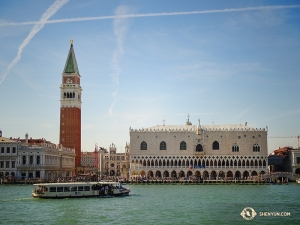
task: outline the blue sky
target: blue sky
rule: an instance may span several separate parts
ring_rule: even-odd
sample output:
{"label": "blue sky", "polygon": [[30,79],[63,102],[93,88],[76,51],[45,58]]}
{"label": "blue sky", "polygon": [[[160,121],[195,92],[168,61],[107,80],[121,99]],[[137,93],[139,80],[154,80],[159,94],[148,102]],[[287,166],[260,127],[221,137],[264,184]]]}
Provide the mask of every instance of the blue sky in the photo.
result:
{"label": "blue sky", "polygon": [[269,152],[287,145],[297,148],[298,142],[296,137],[286,138],[299,135],[300,119],[299,90],[300,80],[300,1],[207,1],[151,0],[74,1],[0,0],[0,84],[1,106],[0,127],[4,137],[24,137],[27,132],[31,138],[45,138],[54,143],[59,143],[59,120],[61,75],[65,64],[70,45],[69,39],[73,39],[74,48],[81,77],[82,97],[82,151],[93,151],[96,142],[101,147],[108,148],[111,143],[115,144],[119,152],[124,151],[125,145],[129,140],[129,128],[144,128],[160,124],[176,125],[185,124],[189,112],[192,124],[197,124],[198,117],[203,125],[220,124],[243,124],[247,122],[249,126],[259,128],[268,127],[268,144]]}

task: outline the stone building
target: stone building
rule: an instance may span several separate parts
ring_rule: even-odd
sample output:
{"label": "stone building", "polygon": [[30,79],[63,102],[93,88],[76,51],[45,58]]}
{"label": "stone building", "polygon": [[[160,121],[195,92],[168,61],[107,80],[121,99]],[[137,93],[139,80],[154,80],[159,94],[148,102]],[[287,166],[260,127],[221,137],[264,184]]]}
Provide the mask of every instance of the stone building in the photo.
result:
{"label": "stone building", "polygon": [[125,151],[124,153],[117,153],[117,149],[114,144],[111,144],[108,151],[104,149],[100,151],[99,156],[101,157],[99,161],[100,165],[99,167],[101,172],[102,177],[117,177],[121,178],[126,179],[128,180],[129,176],[129,146],[126,142]]}
{"label": "stone building", "polygon": [[248,179],[268,172],[267,128],[255,128],[249,127],[246,122],[244,125],[239,124],[229,125],[201,125],[199,120],[197,125],[193,125],[188,119],[185,125],[160,125],[152,127],[139,129],[134,129],[130,128],[130,174],[131,178],[138,177],[142,177],[166,179],[190,178],[197,179]]}
{"label": "stone building", "polygon": [[18,177],[26,178],[41,179],[55,179],[61,177],[70,177],[74,176],[75,166],[75,150],[73,149],[62,147],[61,145],[57,145],[50,142],[45,139],[36,139],[28,138],[28,134],[26,134],[24,139],[20,139],[21,144],[18,150],[17,167],[18,173]]}
{"label": "stone building", "polygon": [[16,159],[17,161],[17,151],[19,147],[20,143],[16,140],[9,138],[2,137],[2,133],[0,130],[0,178],[4,178],[15,177],[17,174]]}
{"label": "stone building", "polygon": [[78,168],[77,166],[77,171],[78,175],[82,174],[86,174],[95,175],[99,173],[98,164],[98,151],[96,150],[93,152],[81,152],[81,164]]}
{"label": "stone building", "polygon": [[297,174],[300,174],[300,150],[299,148],[297,149],[291,149],[289,153],[289,160],[290,158],[289,162],[290,172]]}
{"label": "stone building", "polygon": [[25,139],[15,138],[9,138],[0,137],[0,177],[6,177],[28,179],[55,179],[61,177],[71,177],[75,175],[75,150],[63,147],[52,143],[43,138],[37,139],[28,138],[28,134],[26,134]]}

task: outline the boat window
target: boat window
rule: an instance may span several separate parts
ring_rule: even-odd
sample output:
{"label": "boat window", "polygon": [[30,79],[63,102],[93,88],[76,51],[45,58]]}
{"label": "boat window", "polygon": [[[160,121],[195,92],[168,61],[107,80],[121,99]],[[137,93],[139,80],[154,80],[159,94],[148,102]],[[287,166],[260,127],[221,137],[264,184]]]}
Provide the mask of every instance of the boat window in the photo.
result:
{"label": "boat window", "polygon": [[90,186],[84,186],[84,191],[90,191]]}
{"label": "boat window", "polygon": [[64,187],[64,192],[70,192],[70,187]]}
{"label": "boat window", "polygon": [[50,192],[56,192],[56,187],[50,187]]}
{"label": "boat window", "polygon": [[57,187],[57,192],[63,192],[63,187]]}
{"label": "boat window", "polygon": [[83,191],[83,186],[78,186],[78,191]]}
{"label": "boat window", "polygon": [[73,187],[71,187],[71,191],[74,192],[72,191],[77,191],[77,186]]}

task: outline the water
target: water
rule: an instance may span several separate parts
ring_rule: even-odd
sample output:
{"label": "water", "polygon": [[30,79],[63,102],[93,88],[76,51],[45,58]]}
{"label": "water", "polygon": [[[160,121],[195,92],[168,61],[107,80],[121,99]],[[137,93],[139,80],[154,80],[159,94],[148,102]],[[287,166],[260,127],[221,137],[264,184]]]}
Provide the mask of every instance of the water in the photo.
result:
{"label": "water", "polygon": [[[300,184],[291,183],[287,185],[169,185],[125,185],[131,189],[131,195],[127,197],[101,198],[57,199],[35,199],[31,197],[32,185],[0,185],[0,224],[123,224],[210,224],[299,224],[300,214]],[[245,220],[240,214],[245,207],[251,207],[259,214],[251,220]],[[289,212],[290,216],[283,217],[259,216],[260,212]]]}

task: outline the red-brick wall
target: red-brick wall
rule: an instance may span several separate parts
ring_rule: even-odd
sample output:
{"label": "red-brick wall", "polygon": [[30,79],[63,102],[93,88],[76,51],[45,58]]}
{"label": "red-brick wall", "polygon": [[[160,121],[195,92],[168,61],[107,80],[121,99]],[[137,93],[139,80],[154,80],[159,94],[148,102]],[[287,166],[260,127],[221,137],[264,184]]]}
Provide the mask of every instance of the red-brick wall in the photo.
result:
{"label": "red-brick wall", "polygon": [[60,145],[61,143],[63,147],[74,148],[75,146],[75,151],[76,155],[75,160],[75,167],[77,168],[81,163],[81,108],[71,107],[60,108]]}

